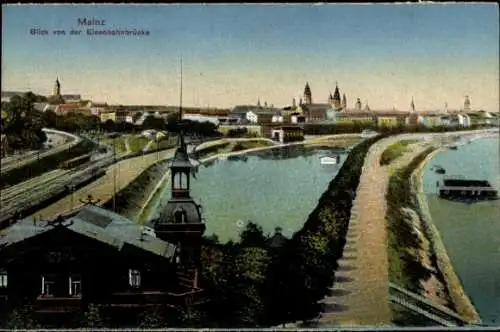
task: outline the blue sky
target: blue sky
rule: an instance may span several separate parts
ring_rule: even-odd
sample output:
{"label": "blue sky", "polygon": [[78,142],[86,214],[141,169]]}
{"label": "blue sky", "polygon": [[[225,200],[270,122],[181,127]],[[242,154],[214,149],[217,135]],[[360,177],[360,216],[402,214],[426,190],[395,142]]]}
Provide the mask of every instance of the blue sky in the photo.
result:
{"label": "blue sky", "polygon": [[[76,92],[94,100],[128,104],[178,104],[179,58],[184,57],[184,103],[195,106],[228,106],[256,102],[258,98],[278,106],[290,104],[293,97],[300,98],[306,81],[310,82],[314,102],[324,102],[337,81],[341,92],[346,94],[349,107],[359,97],[373,108],[390,108],[407,109],[413,95],[418,108],[441,108],[447,101],[451,108],[460,108],[465,95],[469,95],[473,106],[498,111],[499,51],[499,12],[496,4],[398,5],[98,5],[91,6],[59,5],[3,6],[2,21],[2,90],[31,90],[49,94],[56,76],[60,77],[64,94]],[[105,20],[105,26],[96,29],[141,29],[150,31],[150,36],[87,36],[85,27],[77,26],[77,18],[93,18]],[[57,29],[82,29],[82,36],[55,36],[50,34]],[[33,36],[28,32],[32,27],[49,30],[48,36]]]}

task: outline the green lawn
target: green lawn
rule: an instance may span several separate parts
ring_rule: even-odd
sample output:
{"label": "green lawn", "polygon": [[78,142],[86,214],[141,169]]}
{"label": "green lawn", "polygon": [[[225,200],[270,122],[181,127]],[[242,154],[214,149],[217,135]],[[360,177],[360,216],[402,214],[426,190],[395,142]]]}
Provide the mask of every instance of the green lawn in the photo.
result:
{"label": "green lawn", "polygon": [[387,165],[389,164],[397,158],[403,155],[403,153],[407,151],[407,147],[412,144],[413,144],[419,141],[416,140],[402,140],[393,144],[386,148],[386,150],[382,153],[380,161],[380,165]]}
{"label": "green lawn", "polygon": [[135,152],[139,151],[144,147],[147,145],[150,140],[144,137],[130,136],[128,139],[129,145],[131,152]]}
{"label": "green lawn", "polygon": [[105,144],[107,144],[113,147],[113,143],[114,145],[115,143],[116,153],[121,153],[126,152],[125,139],[127,138],[123,137],[119,137],[114,139],[110,138],[101,138],[100,141],[101,142]]}

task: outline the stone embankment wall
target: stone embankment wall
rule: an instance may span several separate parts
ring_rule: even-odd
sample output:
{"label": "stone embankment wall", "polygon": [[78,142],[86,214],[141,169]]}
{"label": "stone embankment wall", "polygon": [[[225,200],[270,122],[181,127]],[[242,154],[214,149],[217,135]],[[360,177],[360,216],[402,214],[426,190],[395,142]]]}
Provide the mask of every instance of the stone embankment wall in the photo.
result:
{"label": "stone embankment wall", "polygon": [[426,198],[423,192],[423,172],[425,165],[442,149],[437,149],[428,155],[412,173],[411,180],[412,195],[416,198],[418,204],[421,221],[427,237],[431,244],[431,249],[435,254],[437,267],[443,276],[446,288],[453,306],[459,315],[471,323],[479,323],[480,319],[479,315],[464,291],[460,280],[455,272],[440,235],[435,225],[433,224]]}

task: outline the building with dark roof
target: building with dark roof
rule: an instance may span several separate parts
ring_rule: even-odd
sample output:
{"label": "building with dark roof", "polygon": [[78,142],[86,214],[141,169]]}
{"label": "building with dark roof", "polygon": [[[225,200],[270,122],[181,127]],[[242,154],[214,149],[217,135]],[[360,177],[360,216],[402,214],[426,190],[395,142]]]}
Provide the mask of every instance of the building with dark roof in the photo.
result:
{"label": "building with dark roof", "polygon": [[199,284],[201,242],[205,227],[201,208],[190,195],[190,177],[195,168],[189,158],[183,136],[181,132],[177,148],[170,168],[172,179],[171,197],[158,218],[150,221],[144,226],[90,202],[74,213],[46,221],[37,221],[32,218],[20,220],[2,231],[0,239],[0,314],[28,305],[44,326],[67,327],[79,313],[92,304],[98,307],[106,317],[115,317],[117,322],[126,326],[137,326],[140,315],[146,310],[156,307],[167,315],[176,315],[203,301],[203,292]]}

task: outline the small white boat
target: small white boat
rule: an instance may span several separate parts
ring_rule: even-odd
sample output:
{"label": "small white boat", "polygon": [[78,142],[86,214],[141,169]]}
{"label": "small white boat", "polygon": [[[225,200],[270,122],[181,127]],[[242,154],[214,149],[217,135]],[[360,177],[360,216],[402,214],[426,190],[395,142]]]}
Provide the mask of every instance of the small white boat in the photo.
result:
{"label": "small white boat", "polygon": [[335,165],[339,163],[340,161],[340,156],[336,155],[338,156],[330,157],[326,156],[321,158],[320,160],[321,164],[326,165]]}

